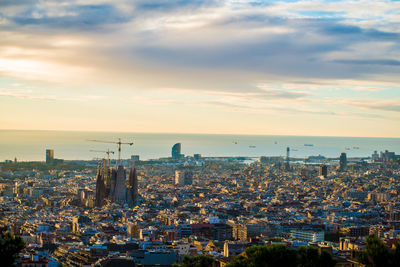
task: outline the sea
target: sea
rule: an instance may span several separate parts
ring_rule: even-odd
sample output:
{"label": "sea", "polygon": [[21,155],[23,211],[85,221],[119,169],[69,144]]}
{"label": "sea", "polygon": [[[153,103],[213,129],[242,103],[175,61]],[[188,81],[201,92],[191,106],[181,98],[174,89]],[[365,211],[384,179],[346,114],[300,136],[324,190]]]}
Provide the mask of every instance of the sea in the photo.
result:
{"label": "sea", "polygon": [[67,160],[89,160],[105,157],[105,152],[93,152],[90,150],[110,150],[115,151],[114,157],[117,157],[118,145],[111,143],[94,142],[90,140],[117,142],[120,138],[122,142],[133,142],[133,146],[127,145],[122,146],[122,158],[128,158],[132,155],[139,155],[141,160],[156,159],[170,156],[172,146],[176,143],[181,143],[181,153],[190,156],[197,154],[207,157],[228,157],[239,156],[248,157],[271,156],[285,156],[287,147],[290,147],[290,157],[299,158],[321,155],[327,157],[339,157],[340,153],[345,152],[348,157],[369,157],[375,151],[383,151],[388,150],[400,155],[400,138],[335,137],[306,136],[256,135],[235,135],[201,134],[144,133],[58,131],[17,130],[0,130],[0,161],[17,159],[17,161],[45,161],[45,149],[54,149],[54,157]]}

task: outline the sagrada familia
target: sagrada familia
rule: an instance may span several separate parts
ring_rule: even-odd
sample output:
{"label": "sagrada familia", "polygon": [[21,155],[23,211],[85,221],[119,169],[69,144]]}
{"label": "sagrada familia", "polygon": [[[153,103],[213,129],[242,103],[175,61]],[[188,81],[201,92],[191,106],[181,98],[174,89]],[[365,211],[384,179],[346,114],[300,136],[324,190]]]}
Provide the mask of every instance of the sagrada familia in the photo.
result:
{"label": "sagrada familia", "polygon": [[123,204],[122,205],[126,204],[130,207],[136,206],[138,198],[138,180],[137,175],[136,168],[131,165],[129,172],[128,181],[126,179],[126,172],[125,168],[121,165],[115,168],[110,168],[106,161],[99,165],[97,175],[96,190],[96,194],[95,205],[98,207],[102,207],[106,202],[108,200],[113,203]]}

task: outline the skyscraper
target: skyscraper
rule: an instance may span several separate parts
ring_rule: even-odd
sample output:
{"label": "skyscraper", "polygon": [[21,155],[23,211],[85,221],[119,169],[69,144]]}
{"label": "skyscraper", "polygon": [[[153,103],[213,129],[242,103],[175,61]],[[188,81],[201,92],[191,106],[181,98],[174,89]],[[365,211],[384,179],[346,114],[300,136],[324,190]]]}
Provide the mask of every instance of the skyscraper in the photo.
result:
{"label": "skyscraper", "polygon": [[181,143],[177,143],[173,145],[171,153],[172,158],[176,159],[182,157],[181,150]]}
{"label": "skyscraper", "polygon": [[52,149],[46,149],[46,163],[49,164],[53,162],[54,160],[54,150]]}
{"label": "skyscraper", "polygon": [[175,173],[175,182],[176,186],[178,184],[183,186],[186,185],[191,185],[193,182],[193,175],[191,171],[189,170],[176,170]]}
{"label": "skyscraper", "polygon": [[340,154],[339,165],[339,169],[340,171],[344,171],[346,169],[347,165],[347,157],[346,153],[342,153]]}

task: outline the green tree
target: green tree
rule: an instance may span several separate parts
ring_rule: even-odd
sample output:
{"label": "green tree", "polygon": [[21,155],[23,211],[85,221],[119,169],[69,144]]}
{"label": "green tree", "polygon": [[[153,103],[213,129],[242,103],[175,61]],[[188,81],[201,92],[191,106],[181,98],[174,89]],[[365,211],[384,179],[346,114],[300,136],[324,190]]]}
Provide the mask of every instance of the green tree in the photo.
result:
{"label": "green tree", "polygon": [[334,267],[336,265],[337,261],[333,259],[332,255],[329,253],[325,251],[322,251],[320,255],[319,263],[321,267]]}
{"label": "green tree", "polygon": [[400,264],[400,242],[397,242],[395,250],[392,253],[391,262],[391,266],[395,266],[399,264]]}
{"label": "green tree", "polygon": [[317,248],[312,247],[308,247],[302,246],[298,251],[299,262],[299,266],[304,267],[319,267],[317,266],[326,267],[331,267],[335,266],[336,262],[328,252],[324,251],[323,250],[320,254]]}
{"label": "green tree", "polygon": [[254,246],[250,247],[245,250],[245,255],[240,255],[235,257],[227,266],[230,267],[240,267],[244,266],[259,267],[282,266],[293,267],[297,266],[297,258],[296,251],[292,249],[288,249],[285,245],[281,244],[275,244],[268,246],[265,245],[261,246]]}
{"label": "green tree", "polygon": [[1,265],[4,266],[12,266],[15,260],[18,253],[24,248],[25,248],[25,243],[23,239],[19,236],[14,236],[12,233],[8,232],[3,232],[0,236],[0,253]]}
{"label": "green tree", "polygon": [[298,252],[300,260],[300,266],[305,267],[311,267],[318,266],[319,264],[319,258],[320,256],[317,248],[301,246]]}
{"label": "green tree", "polygon": [[229,267],[245,267],[249,266],[248,263],[248,258],[242,255],[238,255],[233,258],[233,260],[226,266]]}
{"label": "green tree", "polygon": [[215,265],[216,265],[216,261],[211,255],[207,254],[200,254],[202,255],[197,255],[193,257],[186,255],[183,257],[182,262],[181,264],[175,264],[172,266],[179,267],[211,267]]}
{"label": "green tree", "polygon": [[394,266],[399,266],[400,258],[400,245],[398,242],[395,250],[387,248],[382,240],[375,236],[369,236],[367,239],[366,249],[360,252],[358,256],[359,261],[362,263],[372,267],[389,266],[387,267]]}
{"label": "green tree", "polygon": [[268,246],[265,245],[261,246],[253,246],[246,249],[244,254],[236,256],[227,266],[230,267],[271,267],[275,266],[302,267],[333,267],[336,263],[328,252],[319,253],[318,249],[311,247],[302,247],[298,250],[288,248],[282,244],[276,244]]}
{"label": "green tree", "polygon": [[371,236],[367,238],[366,250],[360,252],[359,255],[359,259],[362,263],[367,264],[367,266],[377,267],[382,266],[389,266],[389,263],[390,253],[388,249],[384,244],[382,240],[381,241],[378,237],[372,236]]}

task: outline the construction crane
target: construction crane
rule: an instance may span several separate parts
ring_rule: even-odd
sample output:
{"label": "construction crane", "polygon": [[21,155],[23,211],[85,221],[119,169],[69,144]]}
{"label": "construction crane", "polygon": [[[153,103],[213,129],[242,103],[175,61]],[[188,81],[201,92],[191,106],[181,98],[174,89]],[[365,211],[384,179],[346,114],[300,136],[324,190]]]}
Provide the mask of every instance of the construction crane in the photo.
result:
{"label": "construction crane", "polygon": [[99,150],[90,150],[90,152],[102,152],[107,154],[107,170],[109,166],[110,168],[110,153],[114,154],[114,151],[110,151],[109,148],[107,151]]}
{"label": "construction crane", "polygon": [[111,141],[97,140],[86,140],[89,141],[95,142],[108,143],[117,144],[118,146],[118,166],[120,165],[121,153],[121,146],[122,144],[126,144],[132,146],[133,144],[133,142],[121,142],[121,141],[120,137],[118,140],[120,141],[116,142]]}

